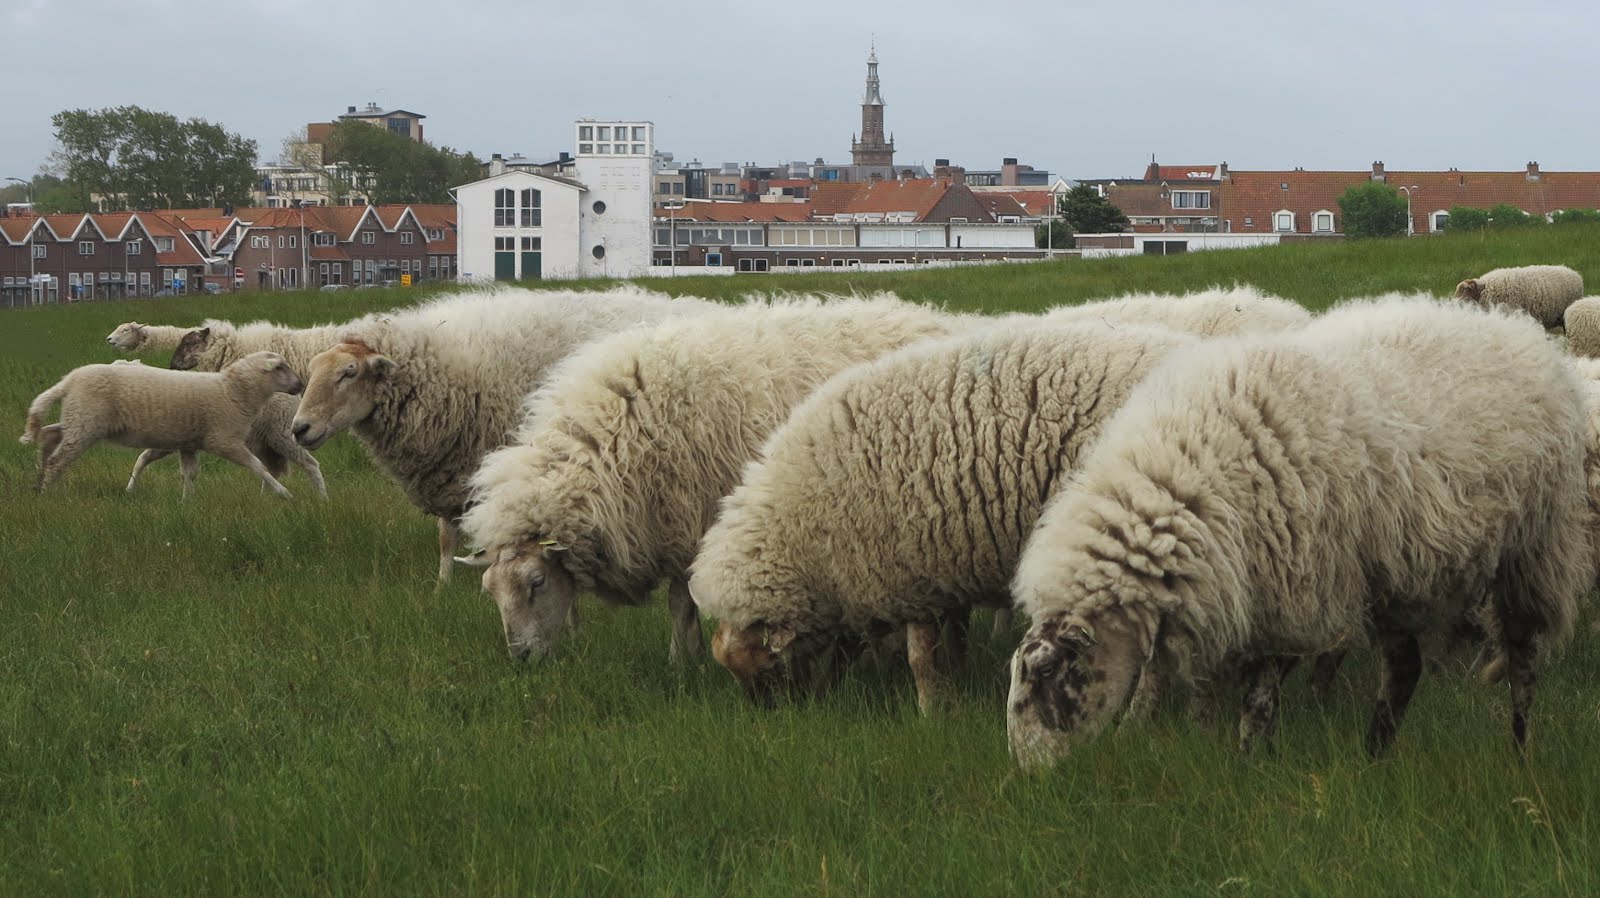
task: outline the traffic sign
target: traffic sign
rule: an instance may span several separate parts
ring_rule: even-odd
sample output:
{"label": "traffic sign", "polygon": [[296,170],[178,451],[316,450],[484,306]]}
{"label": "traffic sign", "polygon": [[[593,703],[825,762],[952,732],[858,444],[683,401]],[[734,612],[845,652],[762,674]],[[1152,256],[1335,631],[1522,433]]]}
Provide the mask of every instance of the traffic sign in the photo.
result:
{"label": "traffic sign", "polygon": [[410,287],[412,284],[412,274],[402,274],[401,276],[400,283],[402,287]]}

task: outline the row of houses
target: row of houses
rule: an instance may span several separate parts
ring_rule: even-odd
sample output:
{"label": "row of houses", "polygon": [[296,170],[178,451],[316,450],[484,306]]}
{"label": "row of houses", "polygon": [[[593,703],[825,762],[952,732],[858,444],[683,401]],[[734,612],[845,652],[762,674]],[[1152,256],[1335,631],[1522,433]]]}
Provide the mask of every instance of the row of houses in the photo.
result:
{"label": "row of houses", "polygon": [[454,205],[275,208],[271,209],[196,209],[39,216],[6,214],[0,221],[0,300],[7,306],[41,302],[109,299],[222,290],[291,289],[332,284],[353,286],[455,278],[457,254]]}

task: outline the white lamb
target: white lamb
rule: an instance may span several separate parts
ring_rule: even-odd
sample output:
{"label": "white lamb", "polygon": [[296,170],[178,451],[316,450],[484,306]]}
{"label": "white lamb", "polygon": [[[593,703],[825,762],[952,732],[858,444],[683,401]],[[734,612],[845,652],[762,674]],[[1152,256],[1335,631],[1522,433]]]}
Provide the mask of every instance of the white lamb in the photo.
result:
{"label": "white lamb", "polygon": [[108,345],[126,353],[161,352],[174,350],[181,339],[191,328],[167,325],[148,325],[132,321],[121,324],[106,337]]}
{"label": "white lamb", "polygon": [[1125,702],[1142,667],[1157,653],[1178,670],[1207,670],[1228,655],[1249,659],[1255,676],[1241,725],[1242,742],[1271,735],[1281,658],[1338,650],[1370,634],[1382,649],[1385,673],[1365,745],[1374,754],[1391,742],[1421,669],[1417,637],[1462,624],[1487,593],[1501,630],[1512,684],[1513,734],[1523,744],[1532,694],[1535,640],[1557,646],[1571,633],[1577,600],[1595,577],[1587,532],[1585,407],[1579,378],[1541,331],[1520,312],[1485,310],[1429,298],[1392,298],[1343,305],[1298,332],[1209,343],[1176,353],[1131,395],[1081,465],[1077,478],[1048,504],[1019,564],[1013,592],[1034,623],[1013,658],[1007,722],[1012,752],[1025,767],[1050,761],[1105,724]]}
{"label": "white lamb", "polygon": [[1535,265],[1492,270],[1476,278],[1470,278],[1459,283],[1455,291],[1455,297],[1486,305],[1502,305],[1525,312],[1548,328],[1562,326],[1565,309],[1584,295],[1583,276],[1569,267],[1557,265]]}
{"label": "white lamb", "polygon": [[500,606],[509,651],[515,659],[548,653],[580,588],[613,603],[642,605],[662,579],[670,580],[668,600],[674,623],[670,655],[676,659],[701,651],[698,615],[684,582],[700,539],[716,515],[718,500],[736,485],[743,465],[756,456],[762,443],[812,389],[839,370],[925,338],[947,335],[968,321],[922,306],[882,297],[821,302],[813,300],[758,302],[606,338],[563,362],[528,403],[528,422],[508,447],[490,454],[473,480],[473,503],[462,520],[464,531],[483,549],[484,585]]}
{"label": "white lamb", "polygon": [[1574,356],[1586,358],[1600,358],[1600,296],[1591,296],[1579,299],[1566,308],[1563,315],[1563,320],[1568,349]]}
{"label": "white lamb", "polygon": [[448,581],[459,538],[456,522],[466,506],[469,479],[487,453],[503,445],[521,420],[523,399],[543,381],[549,367],[592,339],[637,325],[702,313],[719,305],[626,287],[606,292],[508,290],[447,298],[410,310],[360,319],[340,328],[336,342],[309,362],[306,392],[290,425],[298,444],[315,449],[348,427],[365,446],[380,468],[403,490],[409,501],[438,520],[440,549],[438,581]]}
{"label": "white lamb", "polygon": [[1049,309],[1041,318],[1051,323],[1094,321],[1158,325],[1177,331],[1203,336],[1277,332],[1300,328],[1310,322],[1312,315],[1297,303],[1264,293],[1248,285],[1216,288],[1184,294],[1134,294]]}
{"label": "white lamb", "polygon": [[1009,605],[1008,583],[1041,508],[1128,393],[1168,353],[1197,340],[1170,330],[1088,319],[1071,325],[1009,322],[987,332],[918,344],[836,375],[797,407],[723,503],[722,515],[704,538],[688,587],[701,611],[721,620],[712,651],[756,699],[765,701],[779,672],[798,665],[839,637],[908,624],[908,654],[924,713],[932,706],[936,623],[944,617],[962,620],[972,605]]}
{"label": "white lamb", "polygon": [[[184,478],[183,496],[191,495],[198,451],[204,450],[254,471],[276,494],[289,499],[290,494],[245,446],[244,439],[261,408],[274,393],[297,393],[302,387],[300,379],[277,353],[258,352],[236,362],[220,373],[184,373],[135,364],[87,365],[74,370],[54,386],[39,395],[30,406],[23,442],[40,444],[39,473],[35,489],[41,491],[95,443],[106,438],[126,446],[180,453]],[[43,427],[43,418],[58,400],[61,404],[60,422]]]}

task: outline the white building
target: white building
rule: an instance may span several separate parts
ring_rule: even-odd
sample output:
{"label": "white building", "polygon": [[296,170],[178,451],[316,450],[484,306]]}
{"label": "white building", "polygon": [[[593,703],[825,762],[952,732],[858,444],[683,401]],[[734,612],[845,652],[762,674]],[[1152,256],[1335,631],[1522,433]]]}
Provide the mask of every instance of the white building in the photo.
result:
{"label": "white building", "polygon": [[651,122],[602,122],[584,119],[574,124],[576,153],[569,177],[514,170],[454,188],[457,205],[457,265],[462,277],[481,280],[518,280],[640,276],[649,269],[651,258],[651,182],[654,148]]}

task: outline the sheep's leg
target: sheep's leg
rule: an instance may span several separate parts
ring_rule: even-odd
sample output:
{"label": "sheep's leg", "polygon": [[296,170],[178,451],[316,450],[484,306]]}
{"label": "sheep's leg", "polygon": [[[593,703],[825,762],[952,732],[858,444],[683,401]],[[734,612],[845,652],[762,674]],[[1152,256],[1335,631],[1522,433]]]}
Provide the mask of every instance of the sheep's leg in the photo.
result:
{"label": "sheep's leg", "polygon": [[180,465],[182,473],[182,498],[187,499],[194,495],[195,482],[199,467],[198,453],[192,451],[181,451],[180,456]]}
{"label": "sheep's leg", "polygon": [[1533,700],[1536,677],[1533,665],[1536,649],[1533,633],[1527,625],[1519,621],[1507,620],[1502,623],[1504,646],[1505,672],[1509,681],[1512,703],[1512,724],[1514,740],[1519,752],[1525,752],[1530,711]]}
{"label": "sheep's leg", "polygon": [[1282,677],[1293,664],[1293,659],[1267,657],[1248,662],[1243,669],[1243,678],[1248,684],[1239,721],[1240,750],[1250,754],[1258,744],[1268,754],[1274,751],[1273,741],[1280,701],[1280,689]]}
{"label": "sheep's leg", "polygon": [[1370,757],[1377,757],[1392,743],[1422,670],[1422,660],[1419,643],[1414,635],[1405,634],[1384,636],[1382,646],[1382,662],[1378,700],[1366,735],[1365,748]]}
{"label": "sheep's leg", "polygon": [[963,605],[947,609],[944,618],[944,632],[948,662],[953,667],[963,662],[966,656],[969,643],[971,608]]}
{"label": "sheep's leg", "polygon": [[[48,459],[42,463],[34,490],[41,492],[61,475],[65,469],[91,447],[96,440],[64,435],[66,431],[60,430],[54,437],[55,444]],[[48,434],[45,439],[50,440]]]}
{"label": "sheep's leg", "polygon": [[[441,588],[450,581],[454,565],[454,557],[460,541],[460,531],[454,520],[442,516],[437,518],[439,548],[440,552],[436,583],[436,588]],[[577,607],[574,601],[573,608]],[[320,475],[316,480],[320,481]]]}
{"label": "sheep's leg", "polygon": [[48,462],[58,448],[63,436],[63,427],[59,424],[53,424],[42,428],[38,442],[39,454],[39,464],[41,468]]}
{"label": "sheep's leg", "polygon": [[172,454],[173,450],[146,449],[139,455],[124,491],[131,492],[145,467]]}
{"label": "sheep's leg", "polygon": [[1320,705],[1326,706],[1331,696],[1332,687],[1338,671],[1347,653],[1343,651],[1325,653],[1317,656],[1314,663],[1311,678],[1311,684],[1315,701]]}
{"label": "sheep's leg", "polygon": [[684,579],[672,578],[668,591],[668,604],[672,622],[672,632],[669,650],[669,660],[676,663],[696,660],[702,655],[703,643],[698,611]]}
{"label": "sheep's leg", "polygon": [[259,459],[251,453],[243,445],[217,446],[210,450],[220,457],[238,464],[254,473],[282,499],[292,499],[292,495],[266,468]]}
{"label": "sheep's leg", "polygon": [[907,656],[916,686],[920,712],[926,716],[932,713],[937,677],[934,662],[938,633],[938,627],[930,622],[909,623],[906,628]]}
{"label": "sheep's leg", "polygon": [[[319,497],[324,499],[328,497],[326,485],[319,464],[311,453],[302,449],[292,457],[294,462],[300,467],[311,481]],[[453,565],[453,555],[451,559]]]}
{"label": "sheep's leg", "polygon": [[991,635],[991,644],[998,646],[1007,645],[1012,637],[1012,631],[1014,619],[1014,614],[1011,607],[997,608],[994,613]]}

